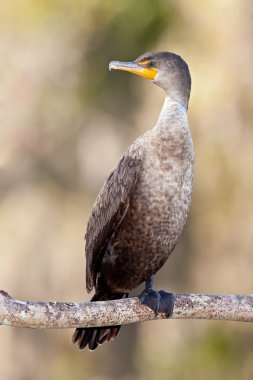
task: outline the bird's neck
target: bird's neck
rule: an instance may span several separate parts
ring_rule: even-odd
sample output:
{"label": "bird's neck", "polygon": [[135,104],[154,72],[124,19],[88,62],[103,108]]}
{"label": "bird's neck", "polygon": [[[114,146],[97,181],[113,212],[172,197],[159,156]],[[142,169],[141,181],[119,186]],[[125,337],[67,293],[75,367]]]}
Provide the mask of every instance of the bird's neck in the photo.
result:
{"label": "bird's neck", "polygon": [[159,127],[165,127],[166,125],[170,125],[177,120],[182,122],[186,122],[187,124],[187,111],[183,104],[172,99],[168,96],[166,96],[164,103],[157,122],[156,126]]}
{"label": "bird's neck", "polygon": [[164,167],[168,167],[168,171],[173,171],[179,174],[188,168],[192,167],[194,154],[191,136],[189,128],[186,108],[181,103],[174,101],[166,97],[166,98],[157,123],[152,134],[157,155],[163,168]]}

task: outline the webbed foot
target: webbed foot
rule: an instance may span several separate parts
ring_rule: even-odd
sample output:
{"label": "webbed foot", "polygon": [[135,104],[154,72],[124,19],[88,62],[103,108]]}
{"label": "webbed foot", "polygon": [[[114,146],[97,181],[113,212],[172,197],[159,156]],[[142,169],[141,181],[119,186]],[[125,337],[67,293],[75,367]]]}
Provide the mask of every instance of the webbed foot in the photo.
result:
{"label": "webbed foot", "polygon": [[152,278],[146,282],[146,286],[144,291],[143,291],[139,297],[141,303],[146,305],[155,312],[156,315],[160,313],[165,313],[166,317],[166,318],[170,318],[172,316],[173,312],[174,305],[175,299],[175,294],[166,292],[163,290],[158,291],[154,291],[152,288],[153,282],[153,275]]}

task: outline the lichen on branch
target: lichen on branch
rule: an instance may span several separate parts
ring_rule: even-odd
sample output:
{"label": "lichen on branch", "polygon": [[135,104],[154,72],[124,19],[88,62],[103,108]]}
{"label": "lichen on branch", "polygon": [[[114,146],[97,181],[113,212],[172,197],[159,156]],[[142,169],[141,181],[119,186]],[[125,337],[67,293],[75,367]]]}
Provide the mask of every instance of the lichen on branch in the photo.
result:
{"label": "lichen on branch", "polygon": [[[31,328],[65,328],[88,327],[103,326],[134,323],[148,320],[165,319],[165,314],[156,314],[146,306],[141,304],[137,297],[110,301],[88,302],[83,303],[67,302],[38,302],[30,301],[24,302],[13,298],[3,291],[0,291],[0,324],[11,326]],[[221,295],[187,294],[176,294],[173,314],[171,318],[176,319],[198,319],[221,320],[249,322],[253,322],[253,295]]]}

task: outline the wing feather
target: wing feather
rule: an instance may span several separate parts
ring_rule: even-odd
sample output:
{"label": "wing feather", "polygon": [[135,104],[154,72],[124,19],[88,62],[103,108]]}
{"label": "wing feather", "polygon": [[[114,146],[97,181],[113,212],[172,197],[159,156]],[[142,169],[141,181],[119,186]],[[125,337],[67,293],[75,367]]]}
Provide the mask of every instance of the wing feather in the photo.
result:
{"label": "wing feather", "polygon": [[141,165],[141,160],[140,155],[131,156],[127,151],[121,159],[104,184],[95,201],[88,223],[85,237],[86,243],[85,251],[86,257],[86,287],[88,291],[91,291],[96,281],[96,279],[105,250],[112,235],[116,230],[118,226],[124,218],[129,204],[129,196],[137,180]]}

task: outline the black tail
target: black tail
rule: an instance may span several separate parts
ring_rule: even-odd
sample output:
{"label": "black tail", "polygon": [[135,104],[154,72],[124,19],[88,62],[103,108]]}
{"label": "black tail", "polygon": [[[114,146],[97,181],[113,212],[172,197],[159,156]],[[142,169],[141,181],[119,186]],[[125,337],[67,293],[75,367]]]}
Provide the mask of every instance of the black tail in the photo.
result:
{"label": "black tail", "polygon": [[[89,350],[95,350],[99,345],[116,338],[122,325],[117,325],[115,326],[110,326],[86,328],[77,328],[74,333],[72,338],[72,342],[77,344],[80,350],[81,350],[88,346]],[[98,295],[96,294],[92,297],[91,302],[96,301],[112,300],[116,299],[127,298],[129,294],[123,293],[114,294]]]}

